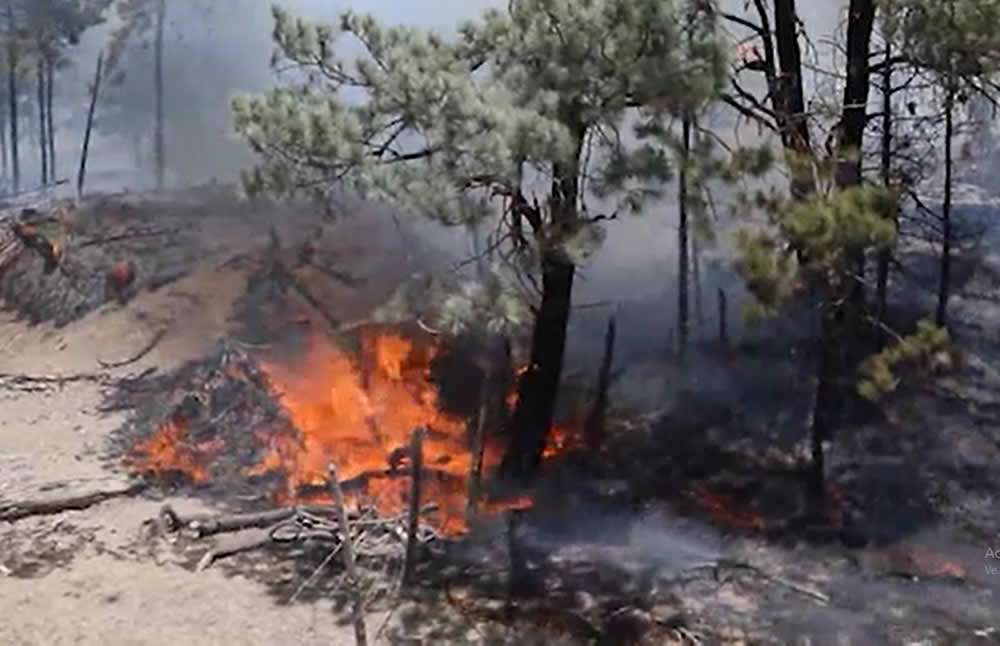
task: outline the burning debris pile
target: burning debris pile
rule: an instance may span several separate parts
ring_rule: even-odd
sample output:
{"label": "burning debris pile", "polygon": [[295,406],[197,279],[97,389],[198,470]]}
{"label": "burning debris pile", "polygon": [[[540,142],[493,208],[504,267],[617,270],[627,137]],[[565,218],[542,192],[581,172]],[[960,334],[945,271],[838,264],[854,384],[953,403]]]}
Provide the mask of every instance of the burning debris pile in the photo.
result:
{"label": "burning debris pile", "polygon": [[[342,348],[325,336],[314,334],[288,358],[263,350],[257,358],[239,345],[227,343],[211,358],[188,365],[173,375],[145,378],[124,383],[107,404],[106,409],[132,408],[134,417],[118,436],[130,472],[179,485],[192,485],[224,497],[248,497],[283,507],[330,502],[329,465],[335,465],[351,508],[371,507],[384,517],[402,513],[410,500],[414,462],[409,448],[414,429],[425,429],[421,451],[423,500],[436,506],[427,519],[440,533],[454,537],[467,529],[469,479],[475,463],[488,473],[500,460],[503,444],[491,434],[483,444],[481,461],[475,460],[470,431],[474,421],[446,410],[433,376],[439,348],[432,337],[375,325],[358,330],[355,353]],[[528,501],[485,502],[485,511],[524,506]],[[563,446],[566,440],[556,433],[556,443]]]}

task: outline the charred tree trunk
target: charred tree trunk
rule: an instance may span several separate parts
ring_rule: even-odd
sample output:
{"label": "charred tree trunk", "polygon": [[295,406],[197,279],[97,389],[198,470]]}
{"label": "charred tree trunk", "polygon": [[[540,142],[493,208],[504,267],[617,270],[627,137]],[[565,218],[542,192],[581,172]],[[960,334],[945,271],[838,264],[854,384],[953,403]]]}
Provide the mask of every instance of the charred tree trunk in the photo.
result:
{"label": "charred tree trunk", "polygon": [[16,27],[13,4],[10,0],[7,1],[6,8],[6,14],[8,25],[8,41],[7,48],[9,113],[12,186],[14,193],[18,193],[20,189],[20,171],[18,141],[19,137],[18,124],[19,119],[18,110],[18,82],[17,75],[19,59],[18,44],[15,37]]}
{"label": "charred tree trunk", "polygon": [[688,212],[688,177],[687,168],[691,142],[691,118],[688,113],[682,120],[682,148],[678,181],[678,211],[679,215],[678,232],[678,299],[677,322],[678,337],[677,356],[682,362],[686,357],[689,329],[689,271],[690,267],[689,250],[690,246]]}
{"label": "charred tree trunk", "polygon": [[698,240],[697,230],[693,235],[690,236],[691,241],[692,279],[693,296],[695,315],[695,319],[699,327],[703,326],[705,322],[705,317],[702,288],[700,246]]}
{"label": "charred tree trunk", "polygon": [[952,204],[954,109],[956,94],[954,79],[949,77],[945,106],[945,141],[944,194],[941,217],[942,245],[936,318],[937,325],[943,327],[947,325],[947,312],[950,290],[953,233],[951,216]]}
{"label": "charred tree trunk", "polygon": [[798,40],[798,20],[795,0],[774,0],[775,39],[778,69],[771,84],[772,101],[777,115],[784,147],[790,154],[790,166],[792,170],[792,195],[801,199],[815,193],[815,183],[811,170],[805,162],[812,154],[811,140],[805,106],[801,56],[801,47]]}
{"label": "charred tree trunk", "polygon": [[585,435],[591,449],[596,450],[603,446],[605,437],[605,425],[608,402],[608,394],[611,382],[611,371],[613,364],[616,330],[616,321],[613,315],[609,320],[605,337],[604,352],[597,382],[595,400],[586,420],[585,429]]}
{"label": "charred tree trunk", "polygon": [[[862,177],[862,158],[864,134],[867,124],[867,106],[871,83],[870,60],[870,44],[876,11],[876,0],[851,0],[848,12],[847,51],[847,76],[844,90],[837,165],[837,184],[840,189],[860,186]],[[850,249],[848,253],[857,276],[852,282],[848,296],[853,309],[860,311],[864,307],[865,295],[865,249]]]}
{"label": "charred tree trunk", "polygon": [[[843,378],[858,354],[856,346],[859,336],[844,334],[845,324],[857,333],[864,303],[864,249],[846,249],[849,264],[857,275],[854,279],[845,281],[845,293],[827,293],[827,289],[818,291],[825,305],[821,315],[820,357],[818,363],[813,415],[810,427],[812,460],[811,492],[820,503],[825,497],[825,477],[824,442],[831,439],[844,404],[847,400],[843,391]],[[861,184],[861,155],[867,118],[867,105],[870,86],[869,50],[875,15],[875,0],[852,0],[848,12],[847,72],[837,154],[837,184],[840,189],[855,187]]]}
{"label": "charred tree trunk", "polygon": [[54,100],[54,78],[55,66],[51,56],[45,58],[45,74],[46,78],[45,101],[46,107],[45,111],[47,122],[49,177],[53,182],[58,181],[56,162],[56,152],[54,118],[53,114]]}
{"label": "charred tree trunk", "polygon": [[44,60],[40,57],[37,63],[37,91],[38,113],[39,143],[41,166],[41,184],[44,186],[48,184],[49,178],[47,127],[45,85],[45,75]]}
{"label": "charred tree trunk", "polygon": [[154,153],[157,190],[163,190],[165,182],[165,156],[164,91],[164,38],[166,11],[165,0],[158,0],[156,15],[154,89],[155,98]]}
{"label": "charred tree trunk", "polygon": [[[575,267],[563,251],[546,240],[541,260],[541,303],[535,315],[529,366],[520,377],[517,388],[517,402],[508,424],[511,439],[500,466],[501,475],[509,479],[527,481],[537,474],[548,434],[552,425],[562,372],[575,271]],[[579,168],[586,128],[574,111],[563,117],[574,136],[575,149],[572,160],[566,164],[556,164],[553,169],[553,179],[549,201],[550,223],[545,229],[556,235],[571,228],[578,220]],[[543,234],[540,214],[534,213],[536,230]]]}
{"label": "charred tree trunk", "polygon": [[104,54],[102,50],[98,57],[94,81],[91,90],[90,104],[89,105],[77,181],[77,196],[82,198],[85,179],[87,161],[97,102],[102,78]]}
{"label": "charred tree trunk", "polygon": [[[887,189],[892,186],[892,154],[894,118],[892,100],[893,65],[891,61],[892,53],[892,42],[887,38],[884,65],[882,72],[882,77],[881,154],[881,176],[883,184]],[[887,247],[879,250],[877,264],[876,295],[876,309],[877,319],[880,324],[884,322],[887,304],[887,293],[892,253],[891,249]],[[898,226],[898,213],[892,213],[893,221]],[[885,343],[885,335],[880,332],[880,345]]]}
{"label": "charred tree trunk", "polygon": [[501,465],[502,475],[514,479],[528,480],[537,472],[549,430],[553,421],[563,363],[575,267],[556,252],[546,252],[542,261],[542,302],[535,318],[530,363],[519,379],[517,404],[508,424],[512,438]]}
{"label": "charred tree trunk", "polygon": [[5,182],[9,180],[9,175],[10,171],[9,164],[9,153],[7,133],[7,118],[6,109],[4,109],[4,113],[0,119],[0,172],[2,172],[2,177]]}

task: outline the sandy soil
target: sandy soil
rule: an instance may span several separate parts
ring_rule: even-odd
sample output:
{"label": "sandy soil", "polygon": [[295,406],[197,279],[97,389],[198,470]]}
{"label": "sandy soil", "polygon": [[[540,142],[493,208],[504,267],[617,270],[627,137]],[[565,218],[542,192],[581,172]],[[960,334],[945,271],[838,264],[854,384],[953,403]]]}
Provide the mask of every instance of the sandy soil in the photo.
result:
{"label": "sandy soil", "polygon": [[[0,633],[0,643],[13,645],[102,644],[353,644],[352,632],[336,622],[328,604],[321,602],[280,608],[259,584],[211,570],[196,574],[151,549],[141,535],[142,521],[155,516],[161,502],[123,496],[84,511],[0,524]],[[0,319],[0,372],[39,375],[67,375],[100,371],[99,360],[114,361],[133,355],[164,325],[168,333],[144,359],[112,372],[116,377],[158,366],[162,371],[203,355],[226,330],[235,300],[243,293],[247,276],[236,271],[217,271],[207,262],[206,267],[157,294],[143,294],[125,308],[109,306],[64,329],[25,326],[7,315]],[[83,381],[40,393],[0,392],[0,502],[120,488],[125,476],[113,473],[101,455],[106,438],[123,420],[118,414],[99,414],[99,385]],[[203,504],[189,500],[167,500],[177,508],[196,512]]]}

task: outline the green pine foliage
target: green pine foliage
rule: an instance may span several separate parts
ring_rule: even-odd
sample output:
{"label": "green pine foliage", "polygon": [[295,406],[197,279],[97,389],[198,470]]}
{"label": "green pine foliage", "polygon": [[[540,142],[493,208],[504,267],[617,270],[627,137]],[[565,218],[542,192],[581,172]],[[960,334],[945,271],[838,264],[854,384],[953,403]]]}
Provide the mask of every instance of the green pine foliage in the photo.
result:
{"label": "green pine foliage", "polygon": [[859,394],[870,401],[877,402],[898,389],[902,383],[905,376],[911,380],[920,375],[932,374],[946,370],[954,366],[959,359],[957,350],[952,343],[946,329],[936,326],[932,321],[921,321],[913,334],[901,338],[881,352],[870,357],[862,364],[857,389]]}

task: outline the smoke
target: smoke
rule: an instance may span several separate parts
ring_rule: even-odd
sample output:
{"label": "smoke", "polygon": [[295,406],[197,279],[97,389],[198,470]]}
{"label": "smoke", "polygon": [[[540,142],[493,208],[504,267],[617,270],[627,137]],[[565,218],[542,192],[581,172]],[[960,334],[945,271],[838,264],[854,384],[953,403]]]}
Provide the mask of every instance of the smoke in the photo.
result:
{"label": "smoke", "polygon": [[[254,161],[246,147],[231,131],[230,98],[239,93],[265,92],[276,80],[269,63],[272,52],[270,3],[253,0],[170,0],[165,52],[167,179],[172,186],[199,185],[213,180],[232,182]],[[596,360],[608,315],[618,311],[620,360],[662,359],[670,350],[677,295],[677,214],[674,188],[669,186],[663,199],[638,216],[622,216],[607,225],[607,237],[600,251],[580,270],[570,352],[590,363]],[[88,183],[93,189],[148,187],[152,181],[153,54],[150,34],[134,43],[121,65],[124,76],[106,87],[97,115],[98,133],[92,148]],[[281,0],[279,4],[307,18],[334,20],[343,9],[372,13],[386,23],[419,25],[450,32],[464,19],[472,18],[488,7],[505,7],[504,0],[441,0],[429,12],[424,4],[366,0],[348,3],[316,0]],[[739,311],[746,297],[732,272],[727,234],[723,232],[716,246],[703,241],[699,267],[700,291],[692,297],[693,338],[696,342],[714,337],[719,326],[717,296],[721,288],[728,296],[731,334],[737,339],[745,333]],[[75,64],[62,74],[59,89],[60,109],[59,130],[61,177],[75,164],[82,135],[87,90],[98,51],[105,46],[112,24],[87,33],[83,43],[69,56]],[[829,38],[842,24],[846,1],[798,3],[801,16],[811,37],[805,56],[812,61],[835,55]],[[431,238],[442,254],[457,257],[468,256],[471,246],[467,231],[421,224],[422,237]],[[730,10],[742,12],[743,0],[728,0]],[[818,77],[811,80],[817,87],[827,81]],[[38,165],[29,161],[25,165],[30,172]],[[603,205],[590,205],[596,213]]]}

